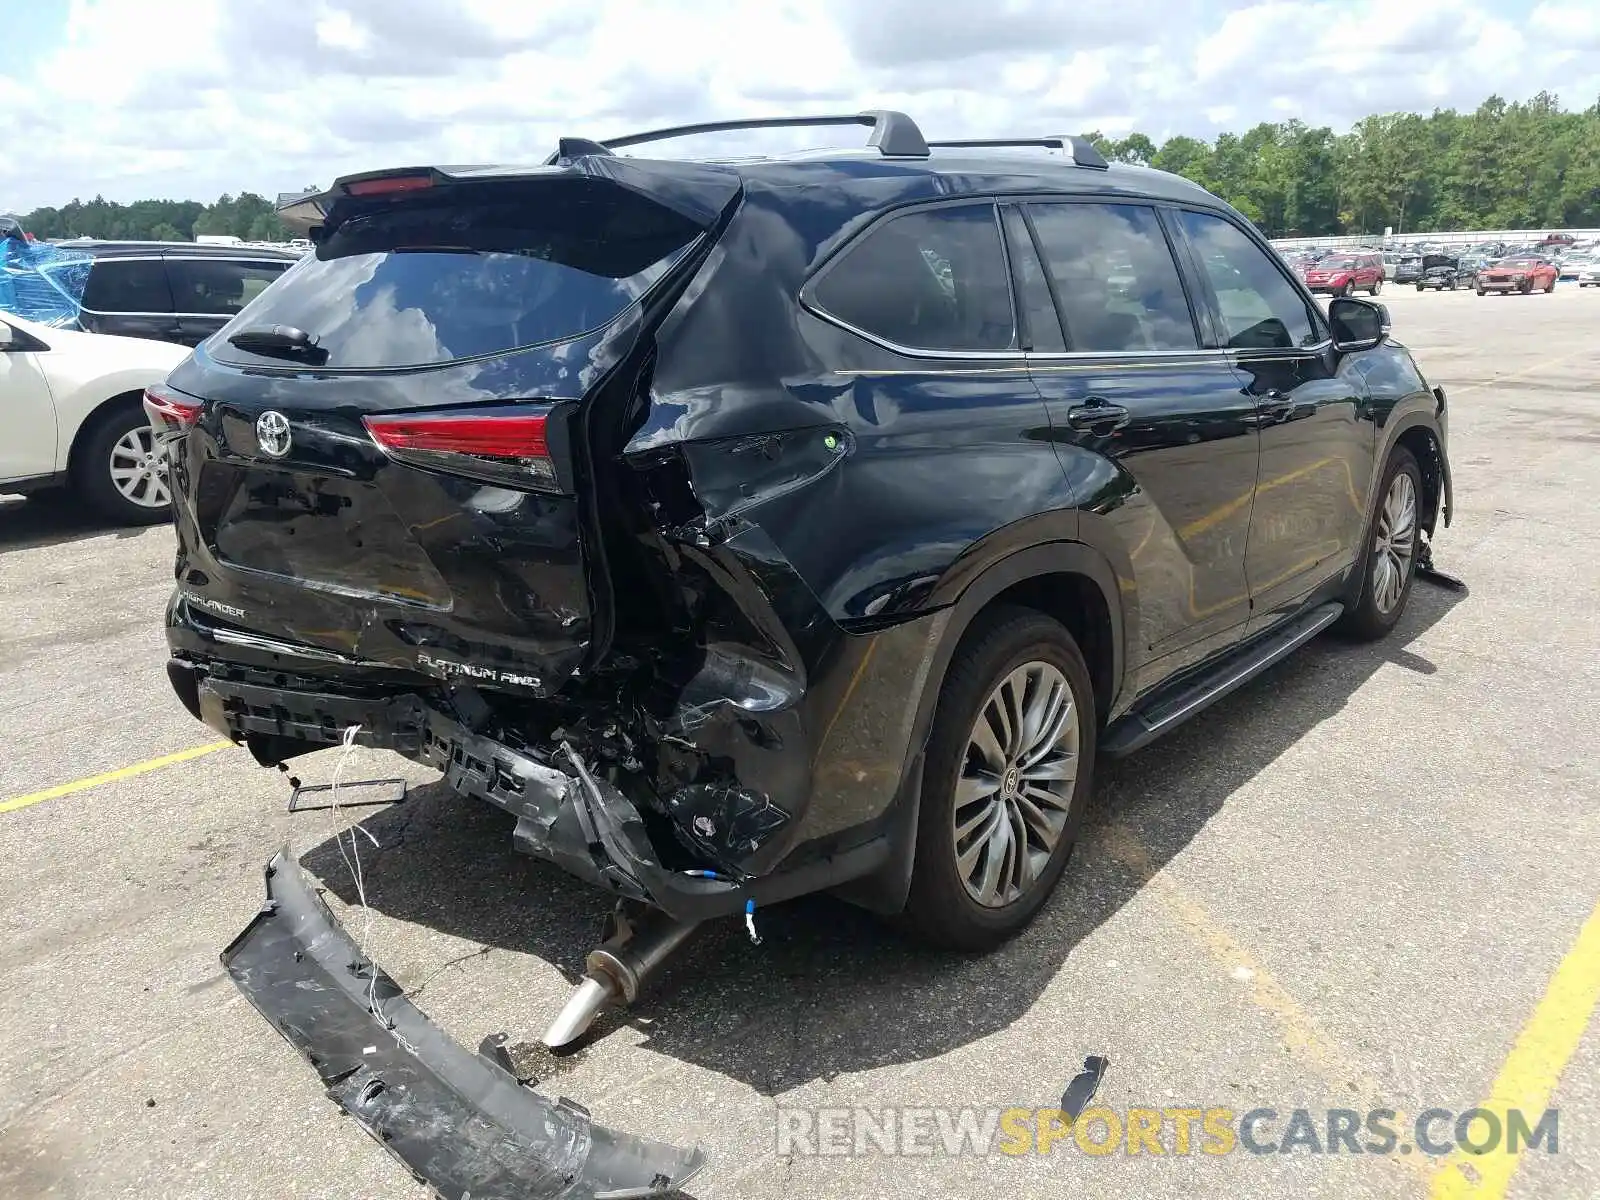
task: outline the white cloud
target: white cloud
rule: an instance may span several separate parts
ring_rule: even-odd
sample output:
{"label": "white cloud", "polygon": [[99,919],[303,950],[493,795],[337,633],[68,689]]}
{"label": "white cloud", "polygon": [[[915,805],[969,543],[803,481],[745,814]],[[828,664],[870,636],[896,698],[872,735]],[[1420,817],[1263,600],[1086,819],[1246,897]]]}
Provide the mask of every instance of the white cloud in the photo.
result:
{"label": "white cloud", "polygon": [[[1293,117],[1342,129],[1371,111],[1475,105],[1492,92],[1519,99],[1546,88],[1581,106],[1600,96],[1600,7],[1591,0],[1127,0],[1107,5],[1067,5],[1055,0],[750,0],[597,0],[582,7],[462,0],[165,0],[155,20],[148,0],[72,0],[63,44],[32,62],[8,63],[0,81],[0,210],[63,202],[75,196],[212,198],[224,191],[274,192],[330,182],[337,174],[403,163],[538,159],[560,134],[595,136],[716,117],[900,107],[912,113],[932,137],[1139,129],[1157,139]],[[733,151],[816,144],[832,135],[813,131],[720,139],[714,148]]]}

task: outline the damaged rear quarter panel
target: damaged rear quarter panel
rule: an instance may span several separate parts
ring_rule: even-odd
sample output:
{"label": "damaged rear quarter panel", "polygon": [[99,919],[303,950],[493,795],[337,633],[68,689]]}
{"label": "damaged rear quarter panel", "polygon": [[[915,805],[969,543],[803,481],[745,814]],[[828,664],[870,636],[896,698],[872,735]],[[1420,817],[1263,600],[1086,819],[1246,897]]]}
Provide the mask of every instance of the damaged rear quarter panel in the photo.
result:
{"label": "damaged rear quarter panel", "polygon": [[[692,780],[731,780],[783,811],[791,827],[740,866],[760,874],[798,845],[872,824],[884,815],[917,755],[915,717],[937,658],[943,583],[985,549],[1010,544],[1003,530],[1036,526],[1045,513],[1053,540],[1075,536],[1076,514],[1040,399],[1020,359],[918,360],[891,353],[804,310],[797,297],[810,271],[867,220],[798,190],[749,185],[741,211],[659,332],[648,405],[624,452],[640,472],[670,479],[685,503],[657,515],[663,555],[673,562],[699,643],[716,649],[665,720],[659,791],[669,799]],[[710,677],[743,655],[771,674],[770,703],[753,708]],[[920,177],[904,185],[904,200],[929,199]]]}

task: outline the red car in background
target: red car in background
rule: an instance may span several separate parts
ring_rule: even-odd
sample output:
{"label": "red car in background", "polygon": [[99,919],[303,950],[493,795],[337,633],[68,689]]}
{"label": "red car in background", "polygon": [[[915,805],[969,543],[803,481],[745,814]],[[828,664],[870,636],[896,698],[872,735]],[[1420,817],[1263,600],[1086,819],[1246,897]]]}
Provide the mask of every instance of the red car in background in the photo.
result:
{"label": "red car in background", "polygon": [[1480,270],[1476,277],[1476,291],[1480,297],[1492,292],[1517,292],[1528,294],[1537,289],[1547,293],[1553,292],[1560,273],[1559,267],[1553,261],[1532,255],[1521,255],[1500,260]]}
{"label": "red car in background", "polygon": [[1304,275],[1305,284],[1312,292],[1346,296],[1357,290],[1364,290],[1376,297],[1384,280],[1384,263],[1381,253],[1355,253],[1337,253],[1324,258],[1308,268]]}

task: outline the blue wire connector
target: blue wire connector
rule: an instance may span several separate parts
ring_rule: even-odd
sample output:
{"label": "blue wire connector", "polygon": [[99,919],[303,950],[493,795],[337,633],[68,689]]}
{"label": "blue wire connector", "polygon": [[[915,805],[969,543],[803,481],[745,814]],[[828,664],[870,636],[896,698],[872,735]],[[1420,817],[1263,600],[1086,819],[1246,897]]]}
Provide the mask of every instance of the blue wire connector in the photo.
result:
{"label": "blue wire connector", "polygon": [[756,904],[753,899],[747,899],[745,909],[745,921],[748,934],[753,945],[758,946],[762,944],[762,940],[756,930],[754,919]]}

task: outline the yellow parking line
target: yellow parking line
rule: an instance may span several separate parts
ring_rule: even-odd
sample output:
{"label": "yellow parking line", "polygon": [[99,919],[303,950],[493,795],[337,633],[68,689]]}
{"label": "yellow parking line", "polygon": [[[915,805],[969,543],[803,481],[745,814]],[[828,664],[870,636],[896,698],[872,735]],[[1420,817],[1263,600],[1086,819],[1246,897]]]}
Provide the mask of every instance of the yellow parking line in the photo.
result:
{"label": "yellow parking line", "polygon": [[[1505,1130],[1507,1110],[1519,1109],[1531,1129],[1548,1106],[1558,1082],[1600,1004],[1600,907],[1598,903],[1586,920],[1575,942],[1558,966],[1534,1012],[1523,1027],[1486,1100],[1479,1106],[1494,1113]],[[1458,1151],[1435,1173],[1430,1200],[1497,1200],[1504,1197],[1523,1155],[1507,1153],[1503,1136],[1498,1146],[1483,1156]]]}
{"label": "yellow parking line", "polygon": [[[1202,903],[1166,873],[1158,870],[1140,839],[1127,825],[1116,821],[1107,828],[1107,845],[1112,858],[1134,873],[1205,952],[1233,978],[1248,983],[1247,999],[1277,1023],[1285,1050],[1334,1085],[1347,1086],[1376,1106],[1384,1097],[1383,1086],[1333,1040],[1275,977],[1218,921]],[[1390,1156],[1386,1161],[1398,1173],[1415,1176],[1419,1182],[1426,1180],[1427,1165],[1419,1158]],[[1396,1112],[1396,1128],[1403,1127],[1410,1117],[1403,1112]]]}
{"label": "yellow parking line", "polygon": [[1502,383],[1517,380],[1550,368],[1590,354],[1592,350],[1586,349],[1557,357],[1543,360],[1533,366],[1524,369],[1495,376],[1487,381],[1446,389],[1447,398],[1451,398]]}
{"label": "yellow parking line", "polygon": [[119,768],[115,770],[6,800],[0,802],[0,813],[14,811],[100,785],[133,777],[196,758],[232,746],[232,741],[218,741]]}

